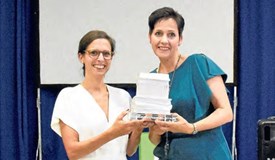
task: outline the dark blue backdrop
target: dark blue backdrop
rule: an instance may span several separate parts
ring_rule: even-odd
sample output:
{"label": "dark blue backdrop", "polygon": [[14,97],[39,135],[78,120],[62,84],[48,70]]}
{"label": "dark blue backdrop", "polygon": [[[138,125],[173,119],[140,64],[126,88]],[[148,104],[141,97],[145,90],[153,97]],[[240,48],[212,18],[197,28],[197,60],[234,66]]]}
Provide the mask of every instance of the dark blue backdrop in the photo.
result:
{"label": "dark blue backdrop", "polygon": [[[0,147],[0,159],[11,159],[18,160],[35,159],[38,140],[38,124],[36,102],[37,92],[36,88],[39,88],[39,33],[38,26],[39,10],[38,0],[0,0],[0,68],[1,72],[0,79]],[[275,54],[275,0],[242,0],[237,2],[236,46],[235,51],[238,56],[236,57],[238,90],[238,97],[236,138],[238,158],[240,160],[257,160],[257,120],[264,119],[275,114]],[[51,139],[51,144],[45,140],[42,144],[51,146],[45,149],[45,153],[61,151],[62,147],[57,150],[54,147],[58,139],[52,136],[45,134],[42,138]],[[52,102],[42,102],[44,107],[42,111],[48,116]],[[42,118],[43,130],[47,130],[49,122]],[[56,92],[50,92],[46,89],[46,93],[52,94],[53,98]],[[59,159],[58,155],[49,155],[54,159]]]}
{"label": "dark blue backdrop", "polygon": [[237,116],[237,143],[239,160],[255,160],[257,156],[257,121],[260,119],[264,119],[275,114],[275,57],[275,0],[239,0],[239,15],[238,19],[239,23],[238,28],[238,37],[237,39],[238,45],[237,49],[239,54],[238,63],[239,67],[238,76],[238,91],[239,102]]}
{"label": "dark blue backdrop", "polygon": [[39,44],[38,29],[38,1],[24,0],[26,1],[16,0],[1,0],[0,3],[0,72],[0,128],[0,159],[23,160],[28,160],[35,159],[38,136],[36,100],[36,89],[39,83],[39,52],[38,48]]}

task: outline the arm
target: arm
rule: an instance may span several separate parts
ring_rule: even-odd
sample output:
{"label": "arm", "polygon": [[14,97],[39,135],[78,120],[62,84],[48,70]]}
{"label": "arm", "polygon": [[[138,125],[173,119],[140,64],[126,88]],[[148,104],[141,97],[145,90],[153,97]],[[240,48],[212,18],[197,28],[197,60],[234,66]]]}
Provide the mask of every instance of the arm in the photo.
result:
{"label": "arm", "polygon": [[227,95],[225,86],[221,77],[222,76],[215,76],[207,81],[208,84],[213,94],[212,95],[211,102],[213,105],[215,109],[216,110],[207,117],[195,123],[199,131],[211,129],[222,125],[228,122],[232,121],[233,117],[233,112]]}
{"label": "arm", "polygon": [[[201,131],[208,130],[222,125],[230,121],[232,121],[233,115],[233,114],[229,100],[227,95],[225,86],[221,77],[222,76],[217,76],[208,80],[207,83],[209,86],[212,92],[211,102],[213,105],[215,109],[216,110],[207,117],[195,123],[197,131]],[[190,134],[193,132],[194,128],[192,124],[188,122],[182,117],[176,113],[178,122],[164,122],[160,121],[155,123],[161,128],[159,129],[169,131],[176,133],[183,133]]]}
{"label": "arm", "polygon": [[131,134],[130,133],[127,147],[127,154],[128,156],[132,156],[136,151],[140,142],[140,138],[144,128],[147,128],[153,125],[154,122],[150,119],[145,118],[141,120],[132,120],[133,123],[135,123],[135,130],[133,130]]}
{"label": "arm", "polygon": [[165,129],[161,129],[160,127],[162,126],[157,125],[157,122],[158,120],[155,121],[156,124],[150,127],[149,128],[149,139],[151,142],[152,143],[155,145],[158,145],[160,143],[161,135],[165,133]]}
{"label": "arm", "polygon": [[92,152],[93,152],[106,143],[118,137],[123,135],[128,134],[132,131],[135,126],[134,123],[131,123],[123,121],[122,119],[125,115],[128,112],[122,112],[114,123],[109,129],[98,135],[87,140],[83,141],[79,141],[79,136],[77,132],[73,129],[64,123],[64,122],[60,121],[60,126],[62,137],[63,142],[69,159],[78,159]]}
{"label": "arm", "polygon": [[131,133],[130,133],[128,142],[127,146],[127,150],[126,152],[128,156],[132,156],[136,151],[140,142],[140,137],[142,133],[143,129],[142,127],[137,127],[137,129],[136,129]]}

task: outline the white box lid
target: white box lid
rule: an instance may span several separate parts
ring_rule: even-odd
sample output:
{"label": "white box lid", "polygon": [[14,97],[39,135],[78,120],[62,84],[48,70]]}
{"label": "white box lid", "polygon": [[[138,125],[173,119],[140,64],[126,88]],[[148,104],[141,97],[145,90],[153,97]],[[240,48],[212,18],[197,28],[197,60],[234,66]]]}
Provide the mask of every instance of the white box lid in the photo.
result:
{"label": "white box lid", "polygon": [[139,78],[144,79],[148,79],[159,80],[166,81],[170,81],[169,75],[168,74],[158,73],[143,73],[143,72],[139,74]]}

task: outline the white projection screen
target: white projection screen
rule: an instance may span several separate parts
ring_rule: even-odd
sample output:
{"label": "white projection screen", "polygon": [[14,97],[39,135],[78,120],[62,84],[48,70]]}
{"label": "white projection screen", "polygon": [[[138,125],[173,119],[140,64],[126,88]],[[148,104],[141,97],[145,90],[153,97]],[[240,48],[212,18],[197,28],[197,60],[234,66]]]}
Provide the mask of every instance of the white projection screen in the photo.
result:
{"label": "white projection screen", "polygon": [[158,66],[158,60],[151,49],[148,37],[148,17],[155,9],[166,6],[171,7],[178,11],[185,18],[185,27],[183,33],[183,43],[180,48],[181,54],[203,53],[215,61],[228,75],[228,79],[227,83],[234,83],[234,0],[132,0],[81,0],[77,1],[73,0],[40,0],[40,78],[41,84],[76,84],[81,82],[83,78],[82,66],[77,57],[78,45],[80,38],[89,31],[95,29],[104,30],[116,40],[116,54],[113,59],[111,67],[106,76],[106,83],[115,84],[132,84],[136,83],[139,72],[149,72]]}

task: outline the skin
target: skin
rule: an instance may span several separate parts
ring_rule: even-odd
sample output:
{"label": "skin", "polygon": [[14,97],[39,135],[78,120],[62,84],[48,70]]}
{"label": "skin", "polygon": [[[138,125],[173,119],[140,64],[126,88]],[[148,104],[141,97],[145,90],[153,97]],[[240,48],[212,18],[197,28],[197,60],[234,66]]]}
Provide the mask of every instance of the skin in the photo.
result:
{"label": "skin", "polygon": [[[159,58],[160,62],[159,72],[164,73],[168,73],[173,71],[175,66],[177,62],[178,56],[180,53],[177,46],[181,45],[182,41],[183,41],[181,35],[180,37],[177,31],[177,25],[174,20],[170,18],[170,19],[161,21],[156,23],[155,27],[151,35],[149,33],[149,40],[151,44],[153,50],[157,57]],[[180,61],[181,64],[183,61],[183,56]]]}
{"label": "skin", "polygon": [[[106,143],[114,139],[123,135],[129,135],[129,138],[127,146],[127,155],[131,156],[135,153],[137,148],[140,141],[140,136],[143,130],[143,128],[148,127],[146,122],[143,120],[139,120],[127,121],[122,119],[128,112],[124,110],[117,118],[113,125],[105,131],[100,134],[89,139],[84,141],[79,141],[79,133],[69,126],[64,123],[65,122],[60,121],[60,125],[62,137],[63,142],[69,159],[78,159],[96,150]],[[105,83],[104,82],[104,77],[110,67],[112,59],[106,61],[101,53],[98,58],[94,59],[92,58],[86,53],[83,55],[79,53],[78,57],[81,63],[85,64],[85,77],[81,85],[91,94],[102,109],[106,115],[106,119],[109,120],[108,104],[109,100],[109,94]],[[90,43],[86,49],[88,51],[96,49],[102,51],[111,51],[111,46],[108,40],[104,39],[97,39]]]}
{"label": "skin", "polygon": [[[153,34],[149,34],[149,39],[153,50],[156,55],[160,61],[159,69],[159,73],[169,73],[173,71],[176,65],[180,53],[178,48],[181,44],[183,40],[182,36],[179,35],[176,21],[171,18],[165,20],[161,20],[155,24],[155,27],[152,33]],[[213,94],[211,98],[211,101],[215,109],[215,111],[207,117],[195,123],[196,127],[198,131],[202,131],[212,129],[222,125],[233,120],[233,113],[230,104],[226,91],[226,89],[221,76],[216,76],[206,81],[208,85]],[[192,123],[190,123],[185,119],[176,113],[172,113],[177,116],[177,122],[166,122],[158,120],[155,121],[154,125],[150,126],[149,131],[149,138],[152,143],[156,145],[160,143],[160,139],[161,135],[168,131],[175,133],[179,133],[192,134],[194,129]],[[181,55],[180,61],[177,67],[185,61],[187,57],[186,55]]]}

